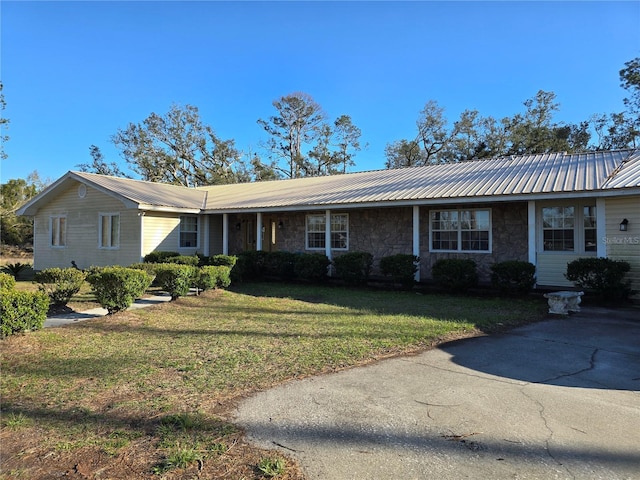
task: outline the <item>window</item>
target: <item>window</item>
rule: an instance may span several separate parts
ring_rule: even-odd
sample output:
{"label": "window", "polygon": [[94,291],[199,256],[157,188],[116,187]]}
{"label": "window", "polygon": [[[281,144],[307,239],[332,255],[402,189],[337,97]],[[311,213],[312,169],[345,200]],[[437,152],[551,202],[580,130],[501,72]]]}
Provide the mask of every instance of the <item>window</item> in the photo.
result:
{"label": "window", "polygon": [[120,229],[119,214],[101,213],[99,216],[99,248],[119,248],[119,239]]}
{"label": "window", "polygon": [[197,247],[198,243],[198,216],[180,216],[180,248]]}
{"label": "window", "polygon": [[543,235],[544,251],[574,251],[574,238],[575,210],[573,206],[562,207],[547,207],[542,209]]}
{"label": "window", "polygon": [[50,219],[50,226],[51,236],[50,241],[51,246],[58,247],[62,247],[66,246],[66,216],[51,216]]}
{"label": "window", "polygon": [[579,206],[571,205],[567,206],[554,206],[542,208],[543,246],[544,251],[585,252],[595,252],[597,248],[596,219],[596,207],[592,205]]}
{"label": "window", "polygon": [[[322,214],[316,215],[307,215],[306,233],[307,249],[320,249],[324,250],[326,247],[326,238],[325,234],[326,222],[326,215]],[[330,248],[337,250],[348,250],[348,214],[331,214],[330,237]]]}
{"label": "window", "polygon": [[596,206],[585,206],[583,209],[584,235],[584,248],[585,252],[595,252],[597,249],[596,222]]}
{"label": "window", "polygon": [[430,224],[431,246],[431,251],[451,251],[484,252],[490,252],[490,210],[444,210],[442,211],[432,211]]}

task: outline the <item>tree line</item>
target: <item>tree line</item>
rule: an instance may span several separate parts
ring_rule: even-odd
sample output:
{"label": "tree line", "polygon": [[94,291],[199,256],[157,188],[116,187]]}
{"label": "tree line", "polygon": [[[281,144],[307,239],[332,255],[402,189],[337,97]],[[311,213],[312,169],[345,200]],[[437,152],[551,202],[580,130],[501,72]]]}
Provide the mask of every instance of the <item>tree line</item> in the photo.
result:
{"label": "tree line", "polygon": [[[346,173],[355,163],[355,155],[363,148],[360,141],[362,132],[345,113],[332,120],[309,93],[295,92],[272,101],[274,115],[257,121],[268,137],[261,145],[261,155],[249,152],[248,156],[236,148],[234,139],[221,139],[211,126],[203,123],[196,105],[172,105],[166,114],[152,113],[142,121],[117,130],[111,139],[131,171],[144,180],[181,185],[189,187]],[[491,158],[508,155],[547,153],[558,151],[577,152],[631,148],[640,148],[640,56],[626,63],[619,73],[620,85],[626,93],[622,112],[594,115],[577,124],[554,121],[560,107],[554,93],[540,90],[533,98],[524,101],[524,112],[500,119],[482,115],[476,110],[466,110],[451,124],[445,116],[445,109],[434,100],[428,100],[418,115],[414,136],[389,142],[385,148],[385,168],[390,169]],[[28,179],[10,180],[2,186],[2,243],[24,243],[29,229],[25,222],[15,217],[15,210],[45,186],[35,171]],[[130,178],[116,162],[108,162],[97,145],[91,145],[88,152],[92,161],[76,165],[81,171]],[[6,133],[9,120],[0,115],[0,147],[9,139]],[[2,81],[0,83],[0,114],[5,110]],[[0,148],[0,158],[7,158],[4,149]]]}

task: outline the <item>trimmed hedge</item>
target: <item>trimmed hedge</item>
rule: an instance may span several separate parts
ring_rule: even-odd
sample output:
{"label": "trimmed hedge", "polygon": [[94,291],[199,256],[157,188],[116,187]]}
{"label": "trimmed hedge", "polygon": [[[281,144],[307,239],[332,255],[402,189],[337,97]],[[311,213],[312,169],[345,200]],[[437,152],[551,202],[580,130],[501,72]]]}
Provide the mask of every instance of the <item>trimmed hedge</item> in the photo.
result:
{"label": "trimmed hedge", "polygon": [[41,271],[35,274],[35,280],[39,285],[39,289],[48,295],[53,305],[58,306],[64,306],[70,301],[71,297],[79,291],[85,280],[85,273],[75,268],[49,268]]}
{"label": "trimmed hedge", "polygon": [[498,289],[501,293],[513,295],[524,295],[529,293],[533,288],[535,284],[535,265],[524,261],[513,260],[496,263],[491,266],[491,280],[493,287]]}
{"label": "trimmed hedge", "polygon": [[337,276],[345,281],[348,285],[359,286],[367,283],[371,270],[373,262],[373,255],[367,252],[351,252],[339,256],[333,259],[333,263],[336,269]]}
{"label": "trimmed hedge", "polygon": [[44,292],[29,292],[10,290],[4,290],[0,293],[0,331],[2,338],[17,333],[41,329],[44,325],[49,307],[49,296]]}
{"label": "trimmed hedge", "polygon": [[6,273],[0,273],[0,290],[11,290],[15,287],[16,281],[13,275]]}
{"label": "trimmed hedge", "polygon": [[614,260],[606,258],[586,257],[588,258],[580,258],[568,263],[565,276],[568,280],[573,282],[578,287],[595,293],[605,300],[626,299],[632,293],[631,286],[631,282],[623,280],[625,276],[630,270],[630,264],[625,261]]}
{"label": "trimmed hedge", "polygon": [[133,303],[135,299],[140,298],[152,283],[153,277],[141,269],[116,266],[111,267],[97,268],[93,269],[87,276],[87,281],[91,284],[93,293],[102,307],[106,309],[109,315],[113,314],[119,311],[125,310]]}
{"label": "trimmed hedge", "polygon": [[171,299],[175,300],[181,296],[187,295],[191,286],[197,278],[198,268],[190,265],[181,265],[177,264],[163,263],[156,266],[156,277],[155,281],[161,289],[165,291],[171,295]]}
{"label": "trimmed hedge", "polygon": [[325,254],[315,253],[304,253],[302,254],[297,254],[295,259],[294,272],[297,279],[314,283],[320,283],[328,281],[328,268],[331,264],[331,262]]}
{"label": "trimmed hedge", "polygon": [[187,256],[185,255],[176,255],[178,256],[169,257],[165,258],[161,263],[169,263],[183,265],[198,266],[200,263],[200,258],[196,255]]}
{"label": "trimmed hedge", "polygon": [[196,286],[198,289],[203,291],[216,288],[227,288],[231,283],[230,275],[231,269],[230,267],[222,265],[208,265],[206,266],[200,267],[196,282]]}
{"label": "trimmed hedge", "polygon": [[232,268],[236,265],[237,261],[237,256],[224,255],[220,254],[209,257],[207,261],[208,265],[217,266],[226,266]]}
{"label": "trimmed hedge", "polygon": [[394,283],[399,284],[405,289],[411,289],[415,283],[415,273],[417,272],[418,268],[419,257],[411,254],[398,254],[381,258],[380,263],[380,269],[382,274],[391,277]]}
{"label": "trimmed hedge", "polygon": [[458,292],[464,292],[476,286],[478,282],[477,270],[475,261],[468,259],[442,259],[435,262],[432,268],[432,278],[442,289]]}
{"label": "trimmed hedge", "polygon": [[180,256],[179,252],[167,251],[153,251],[143,257],[143,263],[166,263],[167,258]]}

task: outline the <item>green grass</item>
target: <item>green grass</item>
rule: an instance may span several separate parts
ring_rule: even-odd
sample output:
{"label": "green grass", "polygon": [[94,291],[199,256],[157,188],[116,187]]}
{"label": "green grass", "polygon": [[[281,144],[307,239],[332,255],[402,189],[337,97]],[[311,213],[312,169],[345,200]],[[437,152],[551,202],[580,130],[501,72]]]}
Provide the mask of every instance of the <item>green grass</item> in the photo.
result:
{"label": "green grass", "polygon": [[363,364],[386,356],[419,350],[446,339],[481,331],[488,332],[544,318],[546,309],[543,299],[514,299],[484,298],[277,284],[247,284],[230,291],[214,291],[198,297],[188,297],[160,306],[74,324],[66,328],[48,329],[0,341],[1,368],[0,392],[3,399],[3,416],[23,430],[33,420],[41,431],[43,448],[68,450],[93,445],[112,455],[142,435],[153,436],[164,469],[224,451],[237,429],[212,415],[197,412],[213,412],[216,406],[248,392],[269,387],[285,380]]}

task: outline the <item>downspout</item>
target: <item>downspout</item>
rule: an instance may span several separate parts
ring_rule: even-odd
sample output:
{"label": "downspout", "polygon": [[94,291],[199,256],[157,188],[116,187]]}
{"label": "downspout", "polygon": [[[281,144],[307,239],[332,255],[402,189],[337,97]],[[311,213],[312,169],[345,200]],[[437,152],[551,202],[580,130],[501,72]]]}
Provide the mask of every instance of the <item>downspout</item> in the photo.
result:
{"label": "downspout", "polygon": [[205,214],[204,219],[204,231],[203,240],[204,244],[203,253],[204,256],[210,256],[210,216],[207,214]]}
{"label": "downspout", "polygon": [[[413,255],[420,258],[420,207],[414,204],[413,209]],[[417,282],[421,281],[420,280],[420,274],[421,262],[419,259],[418,264],[418,268],[413,279]]]}
{"label": "downspout", "polygon": [[528,202],[528,231],[528,261],[535,266],[537,274],[537,263],[536,240],[537,236],[536,225],[536,204],[533,200]]}
{"label": "downspout", "polygon": [[263,221],[262,214],[263,213],[259,212],[255,215],[257,215],[256,238],[256,250],[260,252],[263,248]]}
{"label": "downspout", "polygon": [[608,254],[606,240],[606,200],[603,198],[596,198],[596,253],[597,257],[607,258]]}
{"label": "downspout", "polygon": [[[326,210],[325,213],[325,254],[330,261],[332,260],[331,237],[331,210]],[[331,278],[333,271],[332,264],[328,266],[328,274]]]}
{"label": "downspout", "polygon": [[229,237],[228,218],[228,214],[224,212],[222,222],[222,246],[223,252],[222,250],[223,255],[229,255]]}

